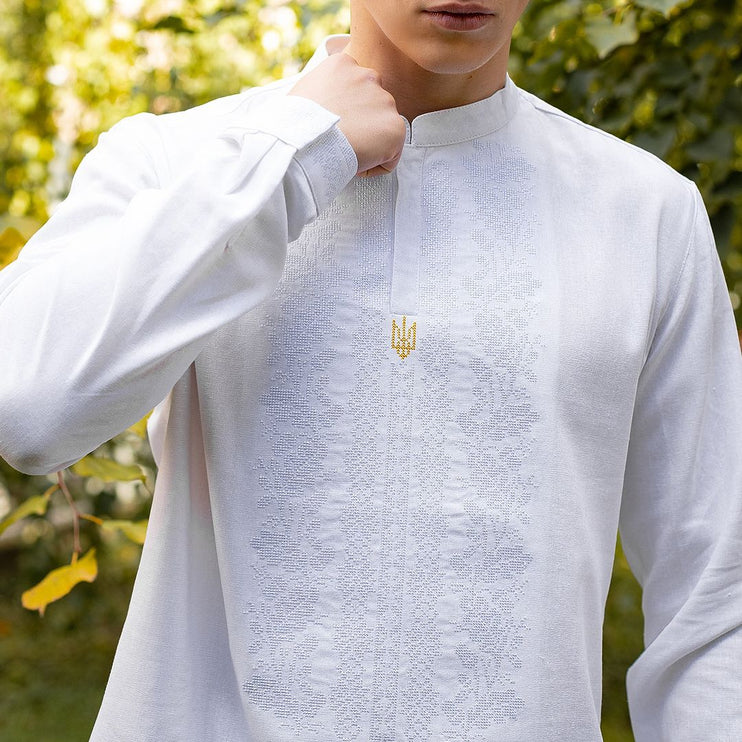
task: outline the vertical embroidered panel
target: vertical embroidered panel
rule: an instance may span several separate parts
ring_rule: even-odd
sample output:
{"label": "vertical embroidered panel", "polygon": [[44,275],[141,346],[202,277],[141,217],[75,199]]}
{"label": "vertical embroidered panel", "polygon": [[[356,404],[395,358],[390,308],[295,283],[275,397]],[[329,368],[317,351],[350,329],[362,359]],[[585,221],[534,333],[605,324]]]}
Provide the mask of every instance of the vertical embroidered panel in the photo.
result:
{"label": "vertical embroidered panel", "polygon": [[533,313],[534,296],[539,286],[534,271],[534,232],[521,226],[528,223],[531,168],[518,153],[475,142],[465,164],[466,188],[453,187],[457,177],[445,161],[432,158],[426,174],[426,229],[423,239],[420,315],[426,318],[426,344],[417,357],[422,370],[417,401],[417,466],[426,475],[410,505],[411,542],[408,563],[406,659],[404,739],[490,740],[501,726],[515,720],[525,703],[517,682],[521,648],[528,628],[517,606],[525,587],[530,560],[523,533],[528,517],[528,506],[537,486],[531,454],[531,429],[537,418],[531,393],[538,342]]}
{"label": "vertical embroidered panel", "polygon": [[260,490],[256,502],[259,520],[249,544],[256,556],[253,579],[258,591],[244,607],[254,644],[249,647],[251,671],[242,688],[251,702],[277,719],[278,726],[289,733],[301,719],[310,735],[321,731],[318,719],[328,701],[317,676],[319,638],[325,629],[327,611],[323,604],[323,587],[335,556],[336,546],[319,534],[330,493],[323,484],[330,475],[327,469],[330,447],[337,442],[336,425],[340,410],[328,399],[329,372],[342,338],[335,316],[340,278],[335,252],[340,223],[339,207],[334,207],[315,226],[311,240],[294,246],[288,257],[283,280],[271,301],[264,319],[270,350],[267,357],[270,384],[260,400],[262,454],[257,463]]}
{"label": "vertical embroidered panel", "polygon": [[[530,207],[532,169],[516,151],[474,141],[461,147],[468,155],[463,161],[431,155],[425,159],[418,323],[424,323],[425,339],[403,358],[390,345],[389,291],[391,276],[391,178],[359,180],[291,246],[285,276],[274,296],[248,322],[260,323],[266,338],[268,379],[259,403],[260,431],[255,445],[256,523],[246,525],[246,547],[254,553],[253,593],[245,597],[244,616],[250,639],[244,650],[243,688],[248,715],[270,739],[309,742],[489,742],[519,715],[526,702],[517,677],[528,627],[519,603],[526,587],[531,558],[525,543],[529,506],[538,488],[531,433],[538,419],[532,395],[539,344],[534,305],[539,288]],[[403,330],[412,345],[409,316]]]}
{"label": "vertical embroidered panel", "polygon": [[406,710],[400,707],[399,694],[400,655],[403,651],[403,623],[405,619],[405,596],[408,541],[408,508],[410,479],[416,467],[412,459],[410,442],[414,407],[414,370],[407,366],[395,366],[391,370],[388,398],[388,418],[387,449],[385,453],[384,494],[381,506],[381,520],[377,591],[377,614],[374,644],[373,685],[370,740],[395,740],[399,724],[398,715],[403,717]]}
{"label": "vertical embroidered panel", "polygon": [[472,392],[457,411],[457,421],[466,437],[478,443],[467,447],[466,458],[473,495],[466,506],[468,546],[459,552],[456,568],[461,578],[463,610],[460,625],[472,641],[459,651],[470,674],[456,702],[468,708],[469,735],[516,719],[525,703],[516,680],[521,663],[520,651],[527,631],[527,620],[517,606],[525,591],[528,567],[532,560],[525,546],[524,531],[528,521],[528,507],[538,488],[536,461],[533,451],[533,427],[538,418],[532,391],[535,380],[535,365],[540,344],[534,308],[539,283],[536,274],[535,215],[531,207],[534,169],[517,150],[488,142],[475,141],[472,156],[464,162],[469,175],[468,215],[474,227],[470,236],[474,247],[468,289],[461,296],[462,310],[473,319],[461,338],[479,351],[467,357]]}
{"label": "vertical embroidered panel", "polygon": [[[349,380],[344,397],[346,413],[346,439],[337,452],[337,468],[341,474],[339,537],[345,547],[338,566],[337,594],[341,615],[333,628],[331,640],[336,649],[338,665],[330,685],[330,704],[338,740],[371,740],[370,729],[378,721],[376,717],[379,687],[376,674],[380,661],[380,618],[383,614],[385,579],[380,569],[384,520],[383,504],[386,498],[385,463],[389,447],[387,417],[387,311],[389,287],[391,222],[389,208],[393,198],[391,178],[357,180],[355,186],[356,235],[346,260],[354,265],[349,283],[350,291],[346,308],[346,319],[350,332],[350,351],[343,370]],[[328,739],[326,733],[317,740]]]}

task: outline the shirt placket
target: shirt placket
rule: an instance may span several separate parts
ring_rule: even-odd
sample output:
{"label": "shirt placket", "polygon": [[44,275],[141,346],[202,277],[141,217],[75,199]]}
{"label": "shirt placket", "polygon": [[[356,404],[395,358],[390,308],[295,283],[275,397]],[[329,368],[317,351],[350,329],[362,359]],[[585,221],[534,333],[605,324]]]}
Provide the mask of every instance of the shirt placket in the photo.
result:
{"label": "shirt placket", "polygon": [[382,510],[377,620],[373,680],[374,710],[371,721],[371,739],[393,739],[397,731],[400,696],[404,695],[405,597],[405,584],[409,549],[408,512],[414,468],[413,441],[416,426],[415,403],[416,354],[421,340],[418,315],[419,273],[422,203],[422,168],[424,149],[406,146],[403,158],[395,172],[393,251],[389,301],[389,329],[390,335],[387,407],[387,443]]}

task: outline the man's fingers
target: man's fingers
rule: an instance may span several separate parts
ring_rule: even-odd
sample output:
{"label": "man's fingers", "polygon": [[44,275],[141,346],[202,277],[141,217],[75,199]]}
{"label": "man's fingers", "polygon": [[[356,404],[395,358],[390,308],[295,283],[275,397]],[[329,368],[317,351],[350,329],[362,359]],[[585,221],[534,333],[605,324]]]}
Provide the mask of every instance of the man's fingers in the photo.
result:
{"label": "man's fingers", "polygon": [[363,172],[358,174],[358,177],[372,177],[391,173],[397,167],[402,155],[401,150],[395,157],[388,161]]}
{"label": "man's fingers", "polygon": [[361,67],[346,50],[341,54],[333,55],[299,79],[289,93],[303,96],[313,100],[339,116],[338,126],[355,151],[359,166],[359,175],[367,176],[390,172],[398,162],[405,137],[405,126],[398,113],[394,99],[382,86],[378,72],[370,68]]}

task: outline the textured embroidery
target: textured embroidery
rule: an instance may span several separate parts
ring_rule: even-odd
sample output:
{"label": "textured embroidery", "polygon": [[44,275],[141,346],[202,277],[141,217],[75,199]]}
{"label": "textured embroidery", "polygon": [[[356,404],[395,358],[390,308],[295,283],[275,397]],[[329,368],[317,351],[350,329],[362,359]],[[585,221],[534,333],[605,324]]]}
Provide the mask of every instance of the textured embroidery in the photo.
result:
{"label": "textured embroidery", "polygon": [[[391,178],[358,180],[290,246],[283,280],[273,296],[245,321],[253,326],[251,369],[261,380],[256,439],[247,446],[256,484],[243,538],[252,563],[242,610],[246,642],[234,649],[249,721],[265,739],[301,742],[491,742],[530,702],[518,678],[529,629],[522,605],[532,559],[525,536],[531,504],[539,487],[532,437],[538,418],[532,393],[539,342],[533,298],[538,290],[533,232],[527,229],[531,170],[516,153],[473,143],[466,145],[467,158],[454,164],[430,155],[424,164],[425,198],[402,207],[421,211],[419,312],[414,323],[405,314],[391,322],[391,349],[404,361],[415,351],[414,363],[389,363],[389,300],[393,228]],[[418,321],[424,321],[425,343],[415,344]]]}
{"label": "textured embroidery", "polygon": [[263,362],[267,368],[268,384],[260,399],[260,452],[257,463],[259,489],[255,503],[255,521],[248,544],[255,555],[253,573],[249,576],[256,589],[244,609],[249,629],[249,673],[241,686],[254,708],[269,713],[283,733],[292,735],[297,723],[303,724],[309,739],[316,739],[322,728],[321,715],[326,713],[328,696],[313,683],[311,669],[319,660],[323,651],[318,638],[327,619],[322,600],[339,546],[317,534],[331,509],[332,491],[323,485],[332,475],[328,465],[329,449],[338,443],[337,422],[342,410],[328,398],[329,380],[336,357],[344,351],[334,310],[339,299],[339,276],[335,247],[340,224],[335,206],[308,230],[309,239],[295,246],[287,258],[284,277],[261,318],[267,340]]}
{"label": "textured embroidery", "polygon": [[[465,160],[466,182],[453,185],[462,176],[444,161],[431,158],[426,173],[421,267],[420,314],[426,317],[426,342],[416,362],[421,374],[416,418],[420,421],[419,467],[427,473],[425,497],[411,518],[420,533],[441,533],[440,541],[417,541],[417,553],[409,556],[408,577],[414,616],[409,625],[423,628],[418,649],[410,630],[408,663],[417,677],[419,712],[414,715],[404,739],[492,740],[498,727],[516,720],[527,703],[517,678],[528,628],[520,604],[526,588],[531,559],[524,536],[529,504],[538,488],[530,437],[538,418],[531,392],[538,346],[533,300],[536,289],[534,233],[528,230],[532,168],[517,152],[473,142],[471,156]],[[448,605],[447,623],[435,621],[434,606]],[[435,680],[442,676],[450,678],[448,687]]]}
{"label": "textured embroidery", "polygon": [[[351,286],[354,310],[350,322],[351,347],[348,365],[350,383],[346,388],[349,439],[345,441],[340,459],[343,474],[342,485],[347,493],[342,518],[342,531],[348,547],[339,563],[337,593],[343,596],[342,618],[333,628],[333,639],[338,655],[338,669],[330,688],[330,696],[337,729],[337,739],[373,742],[384,738],[379,731],[381,709],[396,713],[394,701],[385,701],[383,693],[392,700],[396,683],[396,661],[389,661],[389,652],[395,645],[386,639],[399,633],[399,618],[395,624],[392,614],[402,594],[402,573],[398,570],[400,545],[401,523],[385,508],[402,506],[400,499],[407,492],[398,489],[396,503],[389,498],[388,487],[395,470],[387,471],[390,443],[388,413],[400,393],[391,396],[387,374],[391,364],[387,364],[388,316],[391,220],[388,207],[393,197],[390,179],[363,179],[356,181],[356,208],[359,215],[358,235],[352,247],[352,258],[355,264]],[[395,533],[389,533],[386,526],[394,521]],[[328,735],[318,736],[318,742],[327,742]],[[391,587],[395,597],[384,594]]]}
{"label": "textured embroidery", "polygon": [[407,326],[407,317],[403,316],[401,324],[399,326],[393,318],[392,323],[392,329],[391,346],[403,360],[409,356],[411,352],[416,349],[416,331],[417,323],[413,321],[408,329]]}

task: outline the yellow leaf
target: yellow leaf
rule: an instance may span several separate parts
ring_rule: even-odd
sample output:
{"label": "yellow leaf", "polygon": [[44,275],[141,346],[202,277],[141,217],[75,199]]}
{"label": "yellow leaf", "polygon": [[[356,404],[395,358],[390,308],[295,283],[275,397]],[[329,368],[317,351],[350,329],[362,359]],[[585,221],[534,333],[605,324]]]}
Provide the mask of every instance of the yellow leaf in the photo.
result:
{"label": "yellow leaf", "polygon": [[80,513],[81,518],[89,521],[94,523],[99,526],[102,526],[104,521],[100,518],[91,514],[85,513]]}
{"label": "yellow leaf", "polygon": [[85,477],[96,477],[105,482],[126,481],[130,481],[139,480],[144,482],[146,478],[140,466],[136,465],[123,465],[111,459],[96,457],[89,455],[84,458],[71,467],[74,472],[79,475]]}
{"label": "yellow leaf", "polygon": [[129,431],[135,434],[141,438],[145,438],[147,433],[147,423],[150,416],[152,412],[150,412],[142,418],[136,423],[128,428],[128,432]]}
{"label": "yellow leaf", "polygon": [[6,227],[0,234],[0,268],[3,268],[15,260],[26,241],[22,234],[15,227]]}
{"label": "yellow leaf", "polygon": [[42,617],[48,604],[61,598],[68,594],[74,586],[82,582],[93,582],[97,576],[97,562],[95,556],[95,549],[91,548],[81,559],[77,560],[75,555],[71,564],[53,570],[42,579],[42,581],[22,594],[22,605],[29,610],[38,610]]}
{"label": "yellow leaf", "polygon": [[25,501],[0,521],[0,535],[10,526],[14,523],[30,515],[42,515],[46,512],[51,494],[59,487],[55,484],[50,487],[41,495],[32,497]]}
{"label": "yellow leaf", "polygon": [[144,543],[148,521],[146,519],[138,521],[118,520],[106,520],[101,523],[102,528],[107,531],[113,531],[117,530],[121,532],[128,538],[136,543],[140,544]]}

